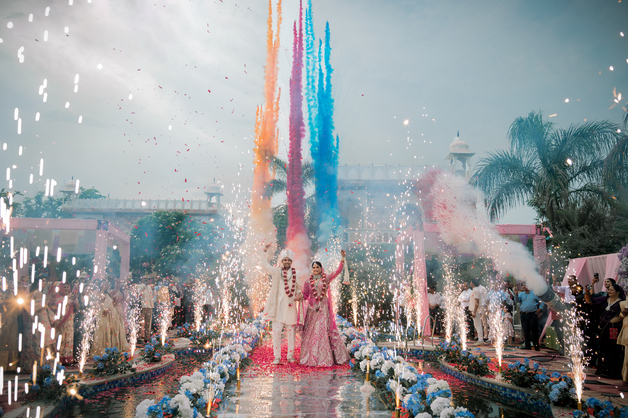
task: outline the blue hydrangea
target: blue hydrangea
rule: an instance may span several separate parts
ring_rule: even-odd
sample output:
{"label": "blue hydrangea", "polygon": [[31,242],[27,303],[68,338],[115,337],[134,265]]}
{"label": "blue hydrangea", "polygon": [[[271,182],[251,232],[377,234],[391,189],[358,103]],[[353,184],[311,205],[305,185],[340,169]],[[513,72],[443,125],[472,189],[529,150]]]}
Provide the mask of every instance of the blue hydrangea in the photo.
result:
{"label": "blue hydrangea", "polygon": [[460,411],[455,413],[455,417],[458,418],[475,418],[475,417],[470,411],[466,410],[467,411]]}
{"label": "blue hydrangea", "polygon": [[104,364],[102,363],[98,363],[97,365],[97,369],[99,370],[103,370],[104,368]]}
{"label": "blue hydrangea", "polygon": [[49,377],[45,378],[43,383],[44,387],[48,387],[52,385],[53,381],[52,377]]}
{"label": "blue hydrangea", "polygon": [[533,362],[533,368],[536,370],[538,370],[539,366],[540,368],[539,363],[535,362],[534,364]]}
{"label": "blue hydrangea", "polygon": [[561,376],[561,374],[557,372],[553,372],[551,375],[551,377],[555,379],[559,379]]}
{"label": "blue hydrangea", "polygon": [[383,372],[380,371],[382,370],[377,370],[375,373],[376,378],[380,379],[386,377]]}
{"label": "blue hydrangea", "polygon": [[99,356],[94,356],[94,362],[99,362],[101,361],[101,357]]}
{"label": "blue hydrangea", "polygon": [[47,364],[43,366],[42,369],[42,370],[47,372],[51,371],[51,366]]}
{"label": "blue hydrangea", "polygon": [[102,358],[102,361],[107,361],[109,359],[109,355],[108,354],[104,354],[101,358]]}

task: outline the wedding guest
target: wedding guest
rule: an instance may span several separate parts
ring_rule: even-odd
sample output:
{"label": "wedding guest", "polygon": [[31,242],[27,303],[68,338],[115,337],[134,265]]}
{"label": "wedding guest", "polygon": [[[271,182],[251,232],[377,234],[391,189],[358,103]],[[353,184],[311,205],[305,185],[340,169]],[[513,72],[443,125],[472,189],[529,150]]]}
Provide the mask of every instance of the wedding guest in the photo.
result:
{"label": "wedding guest", "polygon": [[475,330],[471,313],[469,309],[469,302],[471,297],[472,291],[469,287],[469,282],[462,282],[460,286],[461,288],[461,292],[458,298],[459,303],[460,302],[465,314],[467,326],[467,339],[470,340],[474,339],[475,334]]}
{"label": "wedding guest", "polygon": [[485,287],[480,284],[479,279],[475,278],[470,281],[472,292],[469,302],[469,311],[470,309],[477,336],[477,345],[484,344],[485,330],[488,338],[488,331],[485,326],[485,321],[487,302],[487,292]]}
{"label": "wedding guest", "polygon": [[440,293],[436,292],[435,286],[430,286],[428,289],[428,296],[429,314],[433,317],[435,322],[434,326],[435,330],[435,333],[441,333],[442,323],[442,315],[440,305],[443,299]]}
{"label": "wedding guest", "polygon": [[525,283],[521,283],[521,290],[517,295],[520,306],[521,318],[521,322],[524,334],[525,342],[525,349],[529,350],[533,344],[535,351],[540,351],[539,345],[538,324],[541,308],[541,301],[530,291]]}
{"label": "wedding guest", "polygon": [[142,338],[146,341],[150,340],[152,324],[153,310],[155,306],[154,301],[154,295],[152,287],[150,283],[150,278],[146,276],[142,278],[143,283],[140,287],[140,293],[142,312],[143,325],[142,332]]}
{"label": "wedding guest", "polygon": [[617,343],[619,332],[622,327],[623,318],[621,315],[620,302],[626,300],[624,291],[618,284],[612,284],[608,289],[608,295],[604,297],[592,298],[591,294],[591,290],[588,286],[585,292],[585,299],[587,303],[594,306],[594,316],[597,316],[599,343],[599,360],[596,375],[612,379],[622,379],[623,345]]}
{"label": "wedding guest", "polygon": [[621,312],[619,316],[622,318],[622,328],[618,336],[617,344],[624,345],[624,359],[622,371],[622,377],[625,382],[628,382],[628,301],[624,300],[620,302],[620,308]]}
{"label": "wedding guest", "polygon": [[76,296],[71,292],[71,284],[67,283],[56,282],[54,290],[58,290],[57,292],[50,295],[51,308],[53,313],[57,312],[55,316],[55,320],[52,325],[61,339],[61,343],[59,351],[59,362],[62,364],[74,364],[73,350],[74,346],[74,315],[79,306]]}
{"label": "wedding guest", "polygon": [[[37,281],[31,284],[29,295],[25,304],[27,306],[33,306],[33,314],[27,309],[22,310],[23,332],[23,341],[22,350],[19,363],[22,370],[27,373],[32,372],[35,361],[41,362],[41,335],[38,331],[33,332],[33,325],[37,320],[37,324],[41,324],[47,333],[46,337],[50,336],[51,322],[54,316],[47,304],[42,305],[42,301],[43,293],[39,291],[39,282]],[[46,338],[44,349],[54,351],[54,341],[49,338]],[[35,303],[31,305],[31,300]]]}

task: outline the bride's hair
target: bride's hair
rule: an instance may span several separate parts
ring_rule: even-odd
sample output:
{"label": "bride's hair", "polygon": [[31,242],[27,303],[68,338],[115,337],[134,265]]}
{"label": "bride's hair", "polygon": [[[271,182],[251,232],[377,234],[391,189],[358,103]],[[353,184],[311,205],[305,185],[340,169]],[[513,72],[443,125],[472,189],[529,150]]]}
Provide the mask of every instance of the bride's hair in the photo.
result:
{"label": "bride's hair", "polygon": [[322,270],[322,265],[319,261],[315,261],[312,263],[312,267],[315,267],[313,266],[318,265]]}

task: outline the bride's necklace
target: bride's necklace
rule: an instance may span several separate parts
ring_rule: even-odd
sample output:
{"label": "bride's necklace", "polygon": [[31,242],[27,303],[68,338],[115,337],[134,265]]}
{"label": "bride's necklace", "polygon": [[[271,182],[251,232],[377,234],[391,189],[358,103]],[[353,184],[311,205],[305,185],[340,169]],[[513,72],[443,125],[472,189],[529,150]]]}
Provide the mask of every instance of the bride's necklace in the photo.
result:
{"label": "bride's necklace", "polygon": [[316,311],[320,310],[319,302],[320,303],[324,297],[326,293],[328,285],[327,280],[326,274],[322,272],[321,278],[323,285],[320,294],[318,293],[317,288],[318,280],[315,284],[313,275],[311,275],[309,280],[312,288],[313,298],[317,301],[317,306]]}

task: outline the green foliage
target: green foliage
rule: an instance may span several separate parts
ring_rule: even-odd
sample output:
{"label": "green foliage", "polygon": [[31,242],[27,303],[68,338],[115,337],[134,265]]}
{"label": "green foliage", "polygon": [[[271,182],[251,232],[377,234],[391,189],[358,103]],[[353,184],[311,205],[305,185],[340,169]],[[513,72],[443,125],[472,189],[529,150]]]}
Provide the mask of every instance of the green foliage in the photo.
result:
{"label": "green foliage", "polygon": [[490,362],[490,358],[477,347],[474,354],[470,351],[462,349],[462,345],[459,336],[454,334],[450,342],[442,341],[437,348],[437,353],[442,360],[453,365],[458,369],[477,376],[483,376],[491,374],[489,367]]}
{"label": "green foliage", "polygon": [[93,188],[86,189],[82,187],[80,187],[79,194],[79,198],[82,199],[105,199],[106,197],[100,193],[97,189]]}
{"label": "green foliage", "polygon": [[[373,314],[369,326],[378,327],[380,322],[392,320],[393,295],[390,290],[390,279],[395,275],[394,244],[389,244],[369,247],[357,246],[347,249],[347,258],[351,275],[352,284],[357,290],[356,294],[358,306],[368,306]],[[343,285],[341,289],[341,302],[339,306],[339,314],[344,317],[353,317],[351,299],[352,301],[351,286]],[[359,317],[363,317],[361,311]]]}
{"label": "green foliage", "polygon": [[[541,112],[531,112],[526,118],[518,117],[509,128],[510,150],[492,152],[478,163],[472,182],[484,191],[491,219],[497,217],[509,209],[522,204],[528,204],[536,210],[539,220],[549,227],[556,241],[567,253],[589,256],[618,251],[628,237],[628,225],[625,218],[628,213],[628,195],[626,190],[628,166],[623,153],[627,142],[625,131],[620,134],[617,125],[607,121],[589,122],[558,129],[552,123],[543,120]],[[602,234],[611,232],[614,236],[604,242]],[[628,122],[628,117],[624,121],[625,126]]]}
{"label": "green foliage", "polygon": [[13,216],[29,218],[72,218],[73,214],[63,211],[61,208],[63,204],[63,198],[44,197],[44,192],[41,191],[36,193],[33,197],[25,197],[23,201],[18,208],[14,212]]}
{"label": "green foliage", "polygon": [[[50,401],[57,402],[67,395],[70,388],[75,388],[78,394],[77,380],[75,375],[68,375],[60,385],[50,365],[44,365],[37,373],[37,380],[35,385],[30,386],[30,390],[26,398],[27,402],[42,401]],[[64,366],[57,366],[57,372],[60,370],[65,370]],[[32,375],[31,375],[31,382],[33,377]]]}
{"label": "green foliage", "polygon": [[101,356],[94,356],[94,361],[95,365],[92,374],[95,376],[107,376],[126,373],[130,371],[135,372],[134,366],[128,353],[121,353],[116,346],[111,348],[106,348],[105,353]]}
{"label": "green foliage", "polygon": [[200,270],[206,271],[213,265],[226,250],[226,244],[231,238],[222,218],[215,216],[212,221],[204,221],[198,220],[181,211],[160,211],[140,219],[131,230],[131,269],[137,273],[143,273],[151,269],[163,277],[174,276],[186,279]]}

